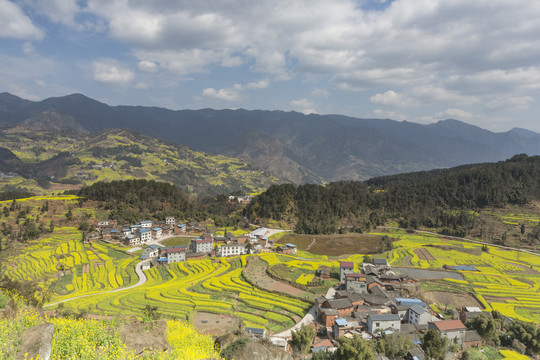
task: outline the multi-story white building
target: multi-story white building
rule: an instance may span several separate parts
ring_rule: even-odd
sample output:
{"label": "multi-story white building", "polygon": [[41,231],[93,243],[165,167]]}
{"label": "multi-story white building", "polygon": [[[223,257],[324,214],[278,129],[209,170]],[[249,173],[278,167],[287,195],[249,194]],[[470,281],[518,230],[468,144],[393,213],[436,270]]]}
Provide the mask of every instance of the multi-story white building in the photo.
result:
{"label": "multi-story white building", "polygon": [[145,228],[140,228],[138,234],[139,234],[140,242],[143,243],[143,244],[152,240],[152,235],[151,231]]}
{"label": "multi-story white building", "polygon": [[145,221],[141,221],[140,224],[143,228],[151,228],[153,224],[153,222],[149,220]]}
{"label": "multi-story white building", "polygon": [[175,224],[175,218],[171,216],[169,216],[165,218],[165,223],[170,226],[174,226]]}
{"label": "multi-story white building", "polygon": [[185,261],[186,259],[186,253],[187,247],[185,246],[176,246],[174,247],[166,248],[164,253],[167,258],[167,264],[172,264],[170,263]]}
{"label": "multi-story white building", "polygon": [[234,256],[247,254],[247,244],[236,244],[232,243],[234,244],[225,244],[220,246],[217,251],[217,256],[220,257]]}
{"label": "multi-story white building", "polygon": [[154,238],[158,238],[162,237],[162,228],[158,227],[153,227],[152,229],[152,233]]}
{"label": "multi-story white building", "polygon": [[213,240],[211,236],[209,235],[204,235],[200,237],[201,238],[191,240],[191,250],[195,253],[203,252],[204,253],[209,253],[213,248]]}

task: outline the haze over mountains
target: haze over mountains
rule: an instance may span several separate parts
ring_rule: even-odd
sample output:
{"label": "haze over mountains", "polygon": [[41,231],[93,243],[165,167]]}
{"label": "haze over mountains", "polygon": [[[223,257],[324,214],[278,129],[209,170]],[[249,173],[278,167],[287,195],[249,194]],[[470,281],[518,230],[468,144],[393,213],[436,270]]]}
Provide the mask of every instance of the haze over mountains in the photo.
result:
{"label": "haze over mountains", "polygon": [[164,141],[182,144],[195,150],[226,155],[240,158],[283,179],[296,183],[314,182],[318,183],[342,180],[362,180],[376,176],[454,166],[462,164],[497,161],[509,158],[518,153],[533,155],[540,154],[540,134],[523,129],[516,128],[504,133],[496,133],[455,120],[444,120],[434,124],[424,125],[387,119],[361,119],[337,115],[305,115],[294,112],[249,110],[183,110],[175,111],[162,108],[135,106],[110,106],[79,94],[47,99],[37,102],[22,99],[8,93],[1,93],[0,98],[0,126],[10,126],[21,124],[44,130],[72,129],[79,132],[94,132],[109,128],[126,128]]}

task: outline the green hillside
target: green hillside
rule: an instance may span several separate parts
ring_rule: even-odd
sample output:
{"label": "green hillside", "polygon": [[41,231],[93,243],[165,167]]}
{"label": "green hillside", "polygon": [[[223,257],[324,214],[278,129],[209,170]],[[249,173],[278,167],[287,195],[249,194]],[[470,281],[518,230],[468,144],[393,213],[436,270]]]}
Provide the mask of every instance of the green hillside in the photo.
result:
{"label": "green hillside", "polygon": [[74,189],[103,180],[118,180],[143,178],[149,180],[158,180],[170,182],[190,194],[205,195],[236,192],[251,193],[259,192],[279,180],[240,160],[220,155],[213,155],[194,151],[186,147],[174,144],[167,144],[153,138],[125,130],[108,130],[96,133],[87,134],[70,130],[45,131],[33,130],[20,126],[0,131],[0,145],[9,161],[0,162],[0,192],[17,187],[27,189],[39,194],[68,189]]}

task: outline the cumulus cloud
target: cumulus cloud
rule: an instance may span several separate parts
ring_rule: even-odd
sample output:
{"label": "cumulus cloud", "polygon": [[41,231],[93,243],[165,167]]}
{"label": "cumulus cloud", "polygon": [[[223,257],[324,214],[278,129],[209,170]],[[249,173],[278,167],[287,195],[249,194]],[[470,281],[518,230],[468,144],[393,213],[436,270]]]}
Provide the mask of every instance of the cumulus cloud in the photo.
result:
{"label": "cumulus cloud", "polygon": [[134,73],[130,70],[125,68],[120,65],[115,61],[111,59],[104,59],[99,61],[95,61],[92,63],[93,75],[93,80],[102,83],[110,85],[127,85],[134,77]]}
{"label": "cumulus cloud", "polygon": [[17,5],[10,1],[6,0],[0,0],[0,25],[0,37],[30,40],[41,40],[44,36],[44,32],[33,24],[32,20],[27,16],[23,12]]}
{"label": "cumulus cloud", "polygon": [[390,90],[384,93],[375,95],[370,98],[370,102],[374,104],[384,105],[391,106],[406,107],[417,106],[419,103],[414,99],[408,97],[402,94],[397,93],[392,90]]}
{"label": "cumulus cloud", "polygon": [[250,82],[245,85],[239,84],[234,84],[232,87],[219,89],[209,88],[204,89],[201,96],[208,97],[230,102],[234,102],[239,101],[243,99],[243,93],[247,90],[257,90],[264,89],[268,87],[270,83],[268,79],[262,79],[262,80]]}
{"label": "cumulus cloud", "polygon": [[154,73],[158,71],[158,65],[151,61],[141,61],[137,64],[137,68],[142,71],[145,72]]}
{"label": "cumulus cloud", "polygon": [[264,89],[268,87],[270,82],[268,78],[262,80],[248,83],[245,87],[249,89]]}
{"label": "cumulus cloud", "polygon": [[290,101],[289,106],[290,104],[291,109],[296,111],[301,112],[307,115],[308,114],[317,113],[317,112],[314,108],[314,103],[309,100],[305,98],[304,99],[294,100]]}
{"label": "cumulus cloud", "polygon": [[314,89],[311,93],[311,95],[320,97],[327,98],[330,96],[330,92],[328,91],[323,89],[317,88],[318,89]]}
{"label": "cumulus cloud", "polygon": [[401,113],[393,111],[387,111],[379,109],[376,109],[368,116],[372,118],[385,119],[389,119],[398,120],[402,121],[407,119],[407,116]]}
{"label": "cumulus cloud", "polygon": [[234,88],[229,88],[217,89],[211,88],[203,89],[202,96],[208,97],[230,102],[239,101],[241,98],[239,91]]}
{"label": "cumulus cloud", "polygon": [[76,28],[81,31],[85,28],[84,24],[79,24],[75,21],[75,17],[80,10],[81,10],[76,0],[49,0],[45,1],[41,0],[23,0],[25,3],[39,13],[47,17],[53,22],[65,25],[72,28]]}

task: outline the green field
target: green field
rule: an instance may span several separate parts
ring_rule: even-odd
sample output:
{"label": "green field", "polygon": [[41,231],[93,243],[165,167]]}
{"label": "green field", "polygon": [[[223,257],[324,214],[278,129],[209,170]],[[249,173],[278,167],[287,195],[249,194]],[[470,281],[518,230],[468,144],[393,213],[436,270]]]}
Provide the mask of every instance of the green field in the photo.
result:
{"label": "green field", "polygon": [[[123,315],[141,316],[141,310],[147,305],[155,305],[166,318],[191,319],[196,311],[233,315],[243,320],[245,324],[267,328],[272,331],[278,331],[291,326],[301,318],[312,305],[307,301],[253,285],[243,274],[249,257],[258,256],[279,277],[293,285],[306,286],[313,281],[316,270],[321,266],[337,269],[340,260],[352,261],[359,272],[364,254],[355,254],[341,259],[299,250],[297,256],[268,253],[223,259],[189,261],[146,270],[147,281],[144,285],[128,290],[109,292],[135,284],[138,280],[134,270],[135,264],[139,261],[137,255],[125,252],[125,248],[101,242],[82,244],[81,232],[74,227],[58,227],[38,240],[12,244],[5,254],[9,254],[4,273],[13,280],[34,282],[42,291],[45,302],[50,303],[83,295],[88,296],[72,301],[67,301],[63,306],[74,311],[85,311],[106,316]],[[392,266],[407,266],[424,269],[439,269],[444,265],[474,265],[479,271],[460,271],[465,280],[451,279],[432,281],[430,286],[456,292],[473,291],[486,310],[494,309],[513,318],[540,323],[540,257],[522,252],[505,250],[491,246],[484,252],[481,245],[445,239],[437,236],[413,234],[401,231],[370,234],[370,240],[386,235],[394,239],[394,249],[382,255]],[[39,207],[47,199],[55,209],[43,214],[58,220],[64,217],[65,211],[77,201],[77,197],[19,199],[20,207],[27,207],[29,217],[36,218]],[[90,210],[73,207],[74,216],[87,216]],[[172,238],[167,245],[187,242],[188,238]],[[326,287],[331,286],[332,281],[324,282]],[[307,240],[301,246],[308,247]],[[320,293],[326,289],[316,288]],[[3,202],[5,207],[12,202]]]}

